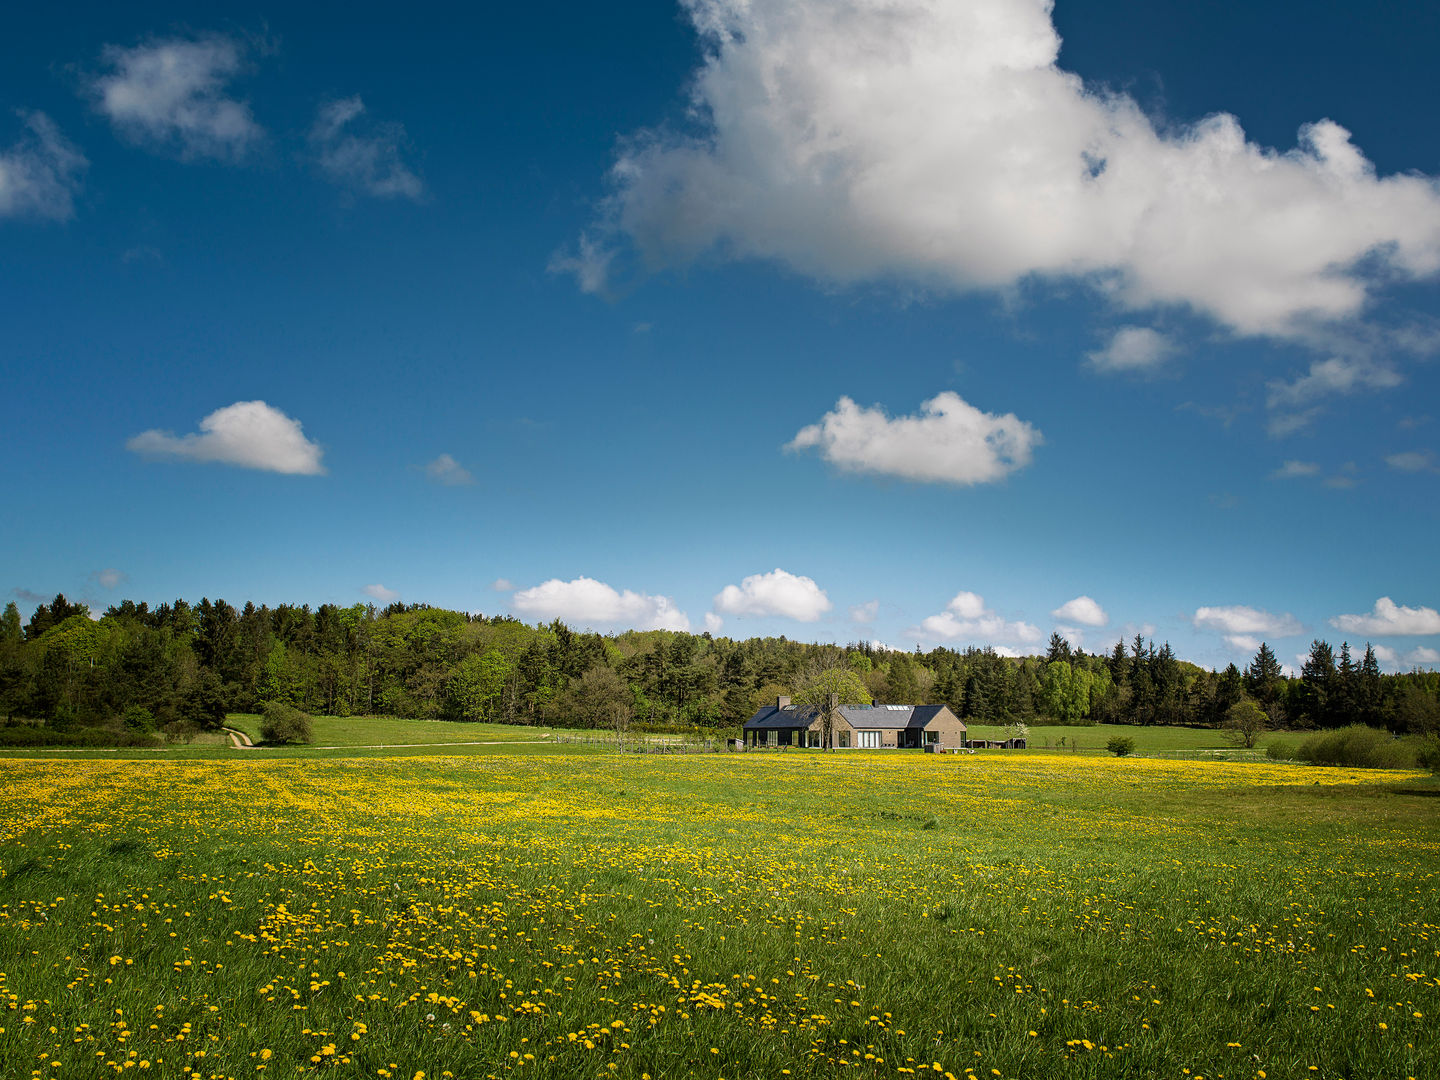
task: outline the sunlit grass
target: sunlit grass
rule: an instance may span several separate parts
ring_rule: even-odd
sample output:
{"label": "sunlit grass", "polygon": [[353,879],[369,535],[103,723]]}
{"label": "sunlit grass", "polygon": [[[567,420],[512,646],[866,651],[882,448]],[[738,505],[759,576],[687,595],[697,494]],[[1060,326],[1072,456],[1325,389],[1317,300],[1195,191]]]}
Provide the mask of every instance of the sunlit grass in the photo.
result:
{"label": "sunlit grass", "polygon": [[0,761],[0,1077],[87,1077],[134,1071],[167,1076],[497,1076],[749,1077],[916,1074],[987,1077],[1419,1077],[1436,1057],[1440,800],[1397,794],[1360,771],[1052,755],[751,754],[669,757],[542,752],[454,756]]}

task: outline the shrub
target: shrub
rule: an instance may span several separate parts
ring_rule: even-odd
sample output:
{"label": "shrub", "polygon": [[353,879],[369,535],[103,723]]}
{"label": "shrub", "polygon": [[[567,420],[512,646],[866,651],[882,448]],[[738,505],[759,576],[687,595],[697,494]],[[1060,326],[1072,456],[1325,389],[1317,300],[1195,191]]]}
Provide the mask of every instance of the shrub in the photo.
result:
{"label": "shrub", "polygon": [[1266,755],[1270,760],[1291,761],[1295,759],[1295,749],[1293,744],[1287,740],[1275,740],[1266,745]]}
{"label": "shrub", "polygon": [[1440,737],[1432,735],[1426,737],[1416,753],[1416,762],[1418,766],[1429,769],[1433,773],[1440,774]]}
{"label": "shrub", "polygon": [[1117,735],[1110,738],[1106,745],[1106,749],[1118,757],[1123,757],[1129,755],[1135,747],[1135,738],[1128,736]]}
{"label": "shrub", "polygon": [[132,705],[126,709],[122,715],[122,723],[127,730],[144,733],[154,732],[158,724],[155,717],[145,706]]}
{"label": "shrub", "polygon": [[1296,757],[1312,764],[1366,768],[1410,768],[1416,765],[1416,749],[1413,743],[1397,741],[1386,731],[1357,724],[1342,728],[1318,733],[1305,739],[1296,750]]}
{"label": "shrub", "polygon": [[311,716],[283,702],[269,702],[264,705],[261,726],[262,739],[268,743],[310,743],[312,739]]}

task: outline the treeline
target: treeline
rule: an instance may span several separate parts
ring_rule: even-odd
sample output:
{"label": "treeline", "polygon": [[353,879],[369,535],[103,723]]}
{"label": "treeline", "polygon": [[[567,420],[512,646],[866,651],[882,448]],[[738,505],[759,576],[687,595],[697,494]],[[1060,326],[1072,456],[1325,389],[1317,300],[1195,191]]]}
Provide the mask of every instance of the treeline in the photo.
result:
{"label": "treeline", "polygon": [[1359,721],[1401,732],[1432,732],[1440,722],[1440,674],[1383,675],[1368,645],[1360,662],[1318,640],[1299,678],[1287,677],[1265,644],[1246,670],[1207,671],[1138,636],[1105,653],[1087,654],[1054,634],[1044,655],[1016,658],[983,649],[894,652],[863,643],[840,647],[772,638],[733,639],[661,630],[604,635],[574,631],[558,620],[545,626],[418,605],[231,606],[223,600],[110,606],[99,620],[63,596],[38,606],[26,623],[12,602],[0,617],[0,716],[46,721],[58,728],[121,723],[139,731],[180,724],[218,725],[226,713],[259,711],[266,703],[283,703],[309,712],[598,727],[633,722],[706,728],[735,726],[778,694],[789,694],[815,670],[840,664],[854,671],[878,703],[945,703],[970,723],[1051,722],[1220,726],[1235,703],[1252,699],[1276,726],[1331,727]]}

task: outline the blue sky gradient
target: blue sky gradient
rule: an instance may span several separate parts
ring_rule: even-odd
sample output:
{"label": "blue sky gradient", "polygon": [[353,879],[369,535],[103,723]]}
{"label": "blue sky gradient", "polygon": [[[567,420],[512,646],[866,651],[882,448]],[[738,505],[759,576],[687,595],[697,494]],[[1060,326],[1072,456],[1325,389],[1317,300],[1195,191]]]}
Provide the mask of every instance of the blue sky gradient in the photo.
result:
{"label": "blue sky gradient", "polygon": [[[0,51],[0,302],[7,447],[0,515],[5,589],[26,613],[58,590],[100,608],[121,598],[353,604],[376,596],[609,629],[657,623],[743,635],[1040,649],[1025,636],[1067,625],[1092,651],[1140,629],[1206,666],[1245,661],[1263,636],[1288,664],[1316,637],[1381,644],[1390,669],[1440,661],[1440,582],[1434,555],[1440,470],[1440,298],[1433,269],[1401,273],[1383,244],[1346,272],[1369,290],[1363,309],[1308,322],[1304,333],[1243,329],[1202,301],[1122,304],[1103,273],[1026,273],[965,288],[896,257],[892,271],[844,276],[825,245],[858,245],[856,223],[839,214],[801,259],[747,254],[742,229],[657,265],[615,208],[682,230],[670,204],[630,197],[610,169],[649,137],[672,164],[684,137],[712,138],[714,119],[690,108],[695,76],[708,55],[744,86],[743,52],[698,35],[686,7],[653,2],[615,7],[554,3],[481,14],[434,6],[308,5],[285,10],[157,5],[19,11]],[[1252,144],[1293,152],[1299,127],[1329,117],[1382,177],[1408,173],[1427,188],[1396,238],[1440,236],[1440,136],[1428,112],[1440,93],[1440,18],[1429,5],[1255,5],[1235,10],[1058,3],[1059,69],[1129,98],[1164,137],[1222,111],[1234,114]],[[990,417],[1012,414],[1038,434],[1019,464],[982,483],[924,481],[893,468],[856,472],[789,443],[846,399],[900,418],[947,391]],[[213,99],[246,107],[255,135],[219,154],[127,126],[98,96],[121,55],[201,41],[233,48],[238,67],[212,76]],[[322,453],[323,475],[300,475],[130,446],[144,432],[192,433],[216,410],[258,400],[297,423]],[[25,124],[38,111],[86,163],[63,184],[68,209],[17,201],[19,160],[47,160]],[[1102,372],[1093,359],[1123,327],[1151,329],[1167,347],[1134,372]],[[346,127],[363,156],[332,160],[314,133],[322,108],[360,96],[365,111]],[[992,622],[946,638],[933,620],[965,592],[979,595]],[[913,102],[942,134],[984,103],[961,92]],[[585,237],[613,255],[598,289],[569,271]],[[814,586],[757,581],[750,606],[716,603],[724,588],[779,569]],[[1105,609],[1103,626],[1079,626],[1051,613],[1081,595]],[[1315,220],[1321,230],[1378,210],[1361,200]],[[1357,624],[1384,596],[1413,612]],[[584,577],[614,589],[615,600],[558,587]],[[1339,356],[1327,387],[1295,382]],[[814,0],[758,4],[784,16]]]}

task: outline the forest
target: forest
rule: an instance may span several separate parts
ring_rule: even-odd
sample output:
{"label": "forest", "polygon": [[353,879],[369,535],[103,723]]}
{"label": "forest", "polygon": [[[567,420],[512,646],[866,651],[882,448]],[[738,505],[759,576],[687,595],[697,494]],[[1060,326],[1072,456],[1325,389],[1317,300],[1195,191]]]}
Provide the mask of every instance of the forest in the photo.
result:
{"label": "forest", "polygon": [[1221,726],[1233,705],[1252,700],[1275,728],[1312,729],[1363,723],[1401,733],[1430,734],[1440,728],[1440,672],[1381,673],[1373,648],[1315,641],[1299,675],[1287,675],[1266,643],[1246,667],[1212,671],[1178,659],[1169,645],[1134,637],[1100,653],[1086,653],[1053,634],[1045,654],[1015,658],[982,648],[892,651],[864,643],[821,645],[779,637],[743,639],[660,630],[606,634],[576,632],[559,621],[542,625],[421,605],[232,606],[223,600],[163,603],[153,608],[126,600],[94,618],[88,608],[58,595],[24,621],[14,601],[0,615],[0,718],[60,732],[88,727],[170,734],[218,726],[228,712],[256,712],[272,701],[315,713],[597,727],[631,723],[659,728],[732,729],[774,696],[792,693],[816,671],[840,667],[852,672],[877,703],[945,703],[967,722]]}

